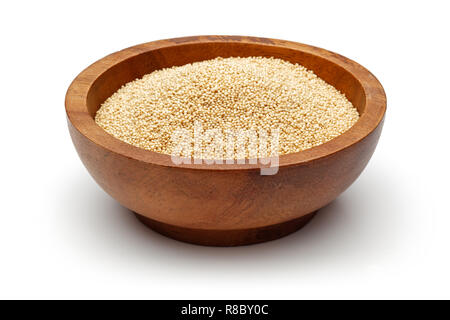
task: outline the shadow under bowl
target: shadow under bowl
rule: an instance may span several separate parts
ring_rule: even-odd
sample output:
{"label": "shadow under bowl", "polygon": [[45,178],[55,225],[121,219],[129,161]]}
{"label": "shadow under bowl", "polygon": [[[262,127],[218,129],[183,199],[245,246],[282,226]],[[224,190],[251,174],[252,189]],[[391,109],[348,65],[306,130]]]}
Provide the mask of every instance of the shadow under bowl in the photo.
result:
{"label": "shadow under bowl", "polygon": [[[316,211],[333,200],[355,181],[367,164],[374,151],[380,135],[386,107],[386,98],[382,86],[370,72],[352,60],[326,50],[298,43],[273,39],[236,36],[198,36],[155,41],[135,46],[112,54],[94,63],[78,75],[68,89],[65,102],[69,128],[74,145],[83,163],[98,184],[117,201],[137,214],[140,220],[153,229],[175,239],[203,245],[230,246],[256,243],[279,238],[300,228],[310,220]],[[328,142],[304,151],[280,156],[277,173],[273,175],[261,175],[262,164],[174,164],[170,156],[138,148],[114,138],[95,123],[95,114],[103,102],[123,85],[155,70],[220,57],[241,57],[256,56],[273,57],[301,64],[345,94],[360,113],[360,118],[355,125],[343,134]]]}

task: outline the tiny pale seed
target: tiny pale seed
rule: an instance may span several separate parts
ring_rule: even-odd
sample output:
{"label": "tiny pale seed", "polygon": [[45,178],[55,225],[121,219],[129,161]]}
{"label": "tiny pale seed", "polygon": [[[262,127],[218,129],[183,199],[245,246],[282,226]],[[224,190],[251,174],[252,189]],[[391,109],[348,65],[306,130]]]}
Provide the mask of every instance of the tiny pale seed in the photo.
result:
{"label": "tiny pale seed", "polygon": [[[301,151],[324,143],[342,134],[355,124],[359,117],[358,111],[345,96],[332,86],[301,65],[274,58],[255,57],[241,58],[220,58],[155,71],[125,85],[116,92],[102,104],[95,117],[96,123],[113,136],[132,145],[164,154],[171,154],[175,145],[171,142],[171,134],[178,129],[186,129],[193,133],[195,122],[200,122],[205,130],[218,128],[225,136],[227,129],[244,130],[279,130],[279,155]],[[252,144],[250,150],[243,155],[235,150],[234,158],[255,154],[256,145]],[[202,146],[204,158],[212,157],[207,145]],[[194,148],[192,152],[183,156],[193,156]]]}

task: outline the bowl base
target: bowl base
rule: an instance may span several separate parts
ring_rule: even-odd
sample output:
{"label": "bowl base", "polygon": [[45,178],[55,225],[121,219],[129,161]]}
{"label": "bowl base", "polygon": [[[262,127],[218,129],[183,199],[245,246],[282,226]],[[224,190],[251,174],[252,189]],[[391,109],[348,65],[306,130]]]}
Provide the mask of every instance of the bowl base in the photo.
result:
{"label": "bowl base", "polygon": [[185,228],[159,222],[134,212],[137,218],[148,227],[157,232],[168,237],[181,241],[199,245],[210,246],[219,246],[223,247],[230,246],[237,246],[254,244],[274,240],[285,236],[298,230],[307,224],[315,215],[318,212],[316,211],[301,217],[281,223],[258,228],[231,230],[209,230]]}

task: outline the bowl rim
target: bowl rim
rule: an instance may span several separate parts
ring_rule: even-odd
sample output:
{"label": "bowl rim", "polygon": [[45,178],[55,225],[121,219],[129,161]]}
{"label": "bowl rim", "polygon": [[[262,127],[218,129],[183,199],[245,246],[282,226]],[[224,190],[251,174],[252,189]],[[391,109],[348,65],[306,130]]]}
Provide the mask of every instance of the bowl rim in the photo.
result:
{"label": "bowl rim", "polygon": [[258,170],[268,165],[256,164],[250,164],[247,158],[246,164],[208,164],[203,162],[199,164],[176,164],[171,161],[172,156],[137,147],[122,141],[116,138],[97,125],[88,110],[87,101],[89,91],[94,83],[104,72],[123,61],[147,52],[167,47],[179,46],[202,43],[244,43],[287,48],[318,56],[345,69],[359,82],[364,91],[365,97],[365,109],[356,123],[348,130],[334,139],[320,145],[298,152],[279,156],[278,167],[284,167],[308,164],[331,156],[358,143],[369,135],[382,123],[386,110],[386,97],[383,87],[376,77],[364,67],[352,60],[336,53],[320,48],[300,43],[277,39],[242,36],[223,36],[208,35],[174,38],[149,42],[133,46],[111,54],[95,62],[82,71],[72,82],[67,91],[65,99],[65,105],[68,122],[82,135],[97,146],[119,155],[149,164],[171,167],[208,170]]}

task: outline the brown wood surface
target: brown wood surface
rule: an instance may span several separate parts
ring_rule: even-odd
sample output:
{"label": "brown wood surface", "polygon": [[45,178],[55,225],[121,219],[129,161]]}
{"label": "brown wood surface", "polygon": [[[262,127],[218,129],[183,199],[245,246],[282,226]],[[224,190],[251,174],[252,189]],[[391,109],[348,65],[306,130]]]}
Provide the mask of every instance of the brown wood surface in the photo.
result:
{"label": "brown wood surface", "polygon": [[[66,106],[69,128],[73,142],[82,161],[90,173],[101,187],[121,204],[140,215],[142,221],[155,230],[177,239],[194,243],[212,245],[240,245],[271,240],[294,231],[310,220],[304,216],[316,211],[333,200],[349,186],[360,174],[373,154],[380,135],[386,107],[386,98],[382,86],[372,74],[354,61],[323,49],[288,41],[261,38],[234,36],[200,36],[157,41],[143,44],[114,53],[94,63],[78,75],[67,91]],[[190,164],[174,165],[169,156],[138,148],[116,139],[95,124],[94,116],[102,102],[124,84],[158,69],[214,58],[219,56],[262,56],[279,58],[303,65],[344,93],[360,112],[361,117],[351,129],[338,137],[322,145],[300,152],[281,156],[279,172],[271,176],[260,176],[260,165],[242,164],[226,165]]]}

